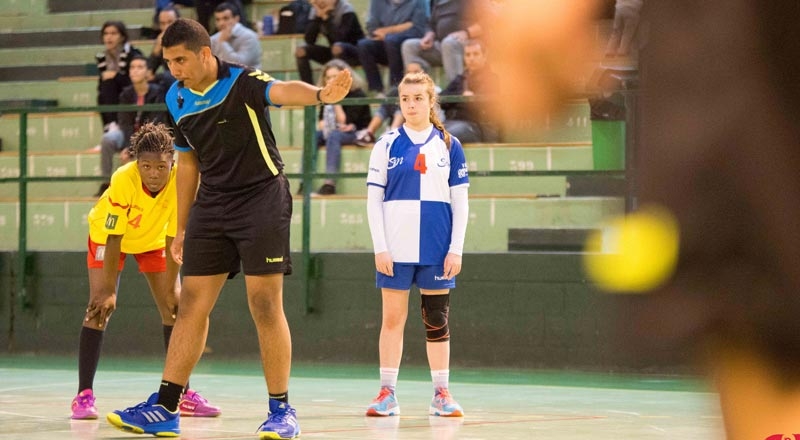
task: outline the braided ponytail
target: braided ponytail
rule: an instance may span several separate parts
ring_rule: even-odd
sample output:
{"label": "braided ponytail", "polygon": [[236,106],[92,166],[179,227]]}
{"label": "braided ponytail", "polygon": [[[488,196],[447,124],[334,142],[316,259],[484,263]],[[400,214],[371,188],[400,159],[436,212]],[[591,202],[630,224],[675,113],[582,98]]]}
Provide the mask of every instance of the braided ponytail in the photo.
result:
{"label": "braided ponytail", "polygon": [[449,152],[451,145],[451,134],[445,129],[444,125],[440,120],[436,111],[435,105],[430,111],[430,120],[434,127],[441,131],[444,136],[444,141]]}

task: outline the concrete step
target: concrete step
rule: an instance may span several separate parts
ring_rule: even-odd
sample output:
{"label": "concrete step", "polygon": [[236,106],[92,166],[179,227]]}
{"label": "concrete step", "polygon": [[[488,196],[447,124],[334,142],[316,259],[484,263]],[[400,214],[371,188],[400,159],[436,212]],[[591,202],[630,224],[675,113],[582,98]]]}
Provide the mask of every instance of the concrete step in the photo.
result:
{"label": "concrete step", "polygon": [[21,17],[30,16],[45,16],[48,12],[47,0],[28,0],[26,1],[8,1],[0,2],[0,18],[7,18],[10,20]]}
{"label": "concrete step", "polygon": [[[96,0],[73,0],[69,1],[57,0],[48,0],[48,8],[50,13],[73,12],[89,12],[97,9],[98,5]],[[105,10],[116,10],[136,8],[153,8],[153,0],[103,0],[102,7]]]}
{"label": "concrete step", "polygon": [[[96,106],[98,76],[80,76],[78,77],[62,77],[56,80],[32,81],[27,80],[19,81],[0,81],[0,100],[21,99],[53,99],[58,101],[59,106],[66,107]],[[4,118],[14,116],[7,113]]]}
{"label": "concrete step", "polygon": [[[0,33],[11,33],[26,30],[31,31],[40,30],[38,31],[90,28],[97,28],[98,30],[92,43],[99,44],[100,39],[99,28],[105,22],[111,20],[121,20],[128,26],[151,26],[154,12],[152,4],[147,8],[136,9],[134,8],[117,10],[96,8],[90,11],[63,13],[49,13],[45,10],[34,10],[26,11],[19,9],[15,11],[3,9],[11,6],[38,2],[42,0],[25,0],[27,1],[0,2]],[[186,12],[193,16],[193,9]],[[66,4],[70,1],[62,1]],[[59,43],[46,44],[54,45]]]}
{"label": "concrete step", "polygon": [[[614,198],[574,198],[540,199],[522,196],[470,196],[470,216],[465,245],[465,252],[507,252],[508,230],[514,228],[596,228],[609,216],[623,213],[624,201]],[[28,206],[28,227],[27,242],[30,250],[85,251],[87,232],[86,215],[95,202],[93,198],[69,200],[32,200]],[[368,251],[372,249],[366,215],[366,200],[362,198],[320,198],[311,200],[311,247],[313,251]],[[17,202],[0,201],[0,252],[17,249],[19,207]],[[300,251],[302,243],[301,230],[302,200],[295,198],[291,235],[292,251]]]}
{"label": "concrete step", "polygon": [[[465,150],[470,170],[473,174],[478,171],[592,170],[592,149],[590,144],[577,144],[573,146],[537,144],[466,144]],[[41,152],[30,152],[27,159],[30,176],[78,176],[95,175],[90,168],[79,165],[88,158],[96,158],[99,153],[86,149],[81,151]],[[348,145],[343,147],[341,172],[350,173],[366,173],[371,149]],[[302,151],[299,147],[288,147],[280,149],[287,173],[301,173]],[[0,153],[0,167],[4,170],[17,170],[14,172],[6,172],[7,175],[18,175],[19,155],[13,152]],[[319,172],[325,169],[326,148],[321,148],[317,151],[316,168]],[[64,171],[48,174],[46,169],[51,166]],[[506,177],[490,177],[480,176],[481,180],[487,179],[506,179]]]}
{"label": "concrete step", "polygon": [[[35,113],[28,115],[28,139],[29,151],[41,152],[46,151],[80,150],[91,147],[99,143],[101,132],[99,114],[91,112],[75,113],[69,112]],[[554,146],[561,144],[589,144],[592,139],[588,104],[584,101],[573,101],[561,112],[550,117],[547,125],[515,126],[505,132],[505,142],[526,145],[545,143]],[[55,99],[60,106],[95,106],[96,77],[76,77],[57,81],[45,81],[49,87],[44,87],[38,82],[0,82],[0,100],[19,100],[37,96],[41,99]],[[285,107],[270,110],[274,133],[279,147],[302,146],[304,130],[303,107]],[[0,118],[0,137],[5,151],[19,151],[19,115],[9,113]],[[527,162],[515,162],[507,169],[530,170],[532,165]],[[486,158],[487,163],[505,160],[502,150],[494,150],[499,156],[492,155]],[[543,156],[546,165],[548,156]]]}
{"label": "concrete step", "polygon": [[[57,46],[53,44],[38,47],[4,46],[0,49],[0,66],[22,66],[68,64],[80,64],[93,61],[95,56],[103,48],[98,43],[97,34],[90,43],[65,46]],[[260,38],[262,49],[262,62],[265,70],[272,71],[295,70],[296,66],[294,59],[295,49],[303,40],[294,36],[270,36]],[[152,51],[153,40],[147,39],[138,39],[130,41],[132,45],[147,55]],[[99,36],[99,28],[95,29]],[[66,74],[60,76],[71,76]]]}
{"label": "concrete step", "polygon": [[[529,145],[504,146],[497,145],[468,145],[465,149],[471,171],[544,170],[592,170],[591,145],[561,146]],[[474,194],[518,194],[557,197],[564,197],[567,191],[566,176],[523,176],[503,177],[474,176],[472,180],[470,192]],[[99,153],[88,151],[65,152],[58,153],[31,153],[27,159],[27,173],[33,177],[54,177],[99,176]],[[361,173],[360,177],[342,178],[337,183],[338,194],[366,196],[365,178],[371,149],[345,145],[343,149],[341,171],[347,173]],[[94,194],[96,185],[73,182],[55,185],[36,182],[30,189],[31,197],[62,197],[85,196]],[[287,174],[301,173],[302,153],[301,148],[284,148],[281,152]],[[11,153],[2,153],[0,157],[0,177],[19,177],[19,155]],[[315,170],[319,173],[325,173],[326,150],[319,149]],[[0,198],[15,198],[17,193],[15,188],[0,186]],[[299,188],[300,178],[290,178],[293,190]],[[314,179],[312,191],[322,185],[323,179]]]}
{"label": "concrete step", "polygon": [[[27,131],[29,152],[50,152],[84,150],[99,144],[102,134],[102,123],[98,112],[64,112],[62,113],[33,113],[28,115],[28,126]],[[299,107],[287,107],[271,111],[271,119],[278,146],[301,145],[304,126],[303,117],[303,109]],[[20,143],[19,136],[20,115],[9,113],[0,118],[0,136],[3,140],[3,150],[9,152],[18,152]],[[78,98],[83,100],[84,96],[76,90],[71,93],[60,90],[63,95],[56,98],[60,104],[63,99]],[[64,83],[69,87],[75,83]],[[95,105],[87,103],[83,105]]]}
{"label": "concrete step", "polygon": [[[77,113],[41,113],[29,114],[27,118],[27,130],[28,152],[33,153],[84,150],[99,144],[102,133],[102,123],[98,113],[90,112],[79,112]],[[16,114],[8,114],[0,118],[0,135],[3,139],[3,147],[5,152],[19,152],[20,115]]]}
{"label": "concrete step", "polygon": [[[98,49],[101,37],[100,26],[93,26],[82,28],[48,28],[43,30],[37,29],[26,29],[0,33],[0,47],[18,48],[25,47],[46,47],[80,45],[98,44]],[[142,28],[142,24],[126,23],[126,27],[129,35],[129,40],[135,40],[140,38]]]}
{"label": "concrete step", "polygon": [[[24,47],[5,47],[0,50],[0,67],[33,66],[77,65],[89,63],[94,64],[95,55],[103,48],[94,40],[91,44],[66,46]],[[152,51],[153,40],[135,40],[131,44],[147,55]],[[81,76],[75,75],[62,74],[55,77],[72,76]],[[32,80],[33,76],[27,79]]]}
{"label": "concrete step", "polygon": [[63,76],[72,76],[97,75],[98,71],[95,63],[76,63],[74,64],[59,64],[37,65],[9,66],[0,66],[0,81],[24,81],[29,79],[42,80],[56,80]]}

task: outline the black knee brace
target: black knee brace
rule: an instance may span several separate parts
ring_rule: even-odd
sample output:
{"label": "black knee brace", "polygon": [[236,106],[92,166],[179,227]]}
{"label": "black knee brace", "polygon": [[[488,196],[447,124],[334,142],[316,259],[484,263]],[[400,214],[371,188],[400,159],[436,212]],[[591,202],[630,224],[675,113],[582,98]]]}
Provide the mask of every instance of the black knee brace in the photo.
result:
{"label": "black knee brace", "polygon": [[449,304],[449,293],[442,295],[421,295],[421,308],[423,321],[426,329],[426,340],[429,342],[442,342],[449,341],[450,336],[448,326]]}

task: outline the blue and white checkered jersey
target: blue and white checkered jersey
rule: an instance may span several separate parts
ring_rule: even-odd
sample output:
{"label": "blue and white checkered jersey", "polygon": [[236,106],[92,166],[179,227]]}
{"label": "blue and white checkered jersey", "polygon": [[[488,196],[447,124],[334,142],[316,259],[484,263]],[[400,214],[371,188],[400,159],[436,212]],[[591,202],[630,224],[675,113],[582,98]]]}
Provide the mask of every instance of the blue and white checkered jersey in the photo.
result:
{"label": "blue and white checkered jersey", "polygon": [[[414,132],[404,127],[385,133],[374,146],[370,158],[367,184],[384,188],[383,207],[383,226],[387,248],[395,263],[408,263],[424,265],[438,265],[443,263],[449,249],[453,227],[453,213],[451,205],[451,188],[459,186],[469,187],[468,167],[462,145],[453,136],[449,152],[443,138],[443,133],[434,127],[424,132]],[[415,138],[421,143],[415,143],[411,138]]]}

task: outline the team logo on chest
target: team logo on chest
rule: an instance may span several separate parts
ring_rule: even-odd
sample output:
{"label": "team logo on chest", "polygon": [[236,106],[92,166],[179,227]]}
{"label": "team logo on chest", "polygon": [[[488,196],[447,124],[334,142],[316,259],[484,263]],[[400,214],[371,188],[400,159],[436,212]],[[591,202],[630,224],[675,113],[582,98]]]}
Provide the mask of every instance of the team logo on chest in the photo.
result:
{"label": "team logo on chest", "polygon": [[387,169],[392,169],[402,164],[404,159],[403,157],[390,157],[388,161],[388,165]]}

